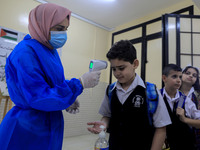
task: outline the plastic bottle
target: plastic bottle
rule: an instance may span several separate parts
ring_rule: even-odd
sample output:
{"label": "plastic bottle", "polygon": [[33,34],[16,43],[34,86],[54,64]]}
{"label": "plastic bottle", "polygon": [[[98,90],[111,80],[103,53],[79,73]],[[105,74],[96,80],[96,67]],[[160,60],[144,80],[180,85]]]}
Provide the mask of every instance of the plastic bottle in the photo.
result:
{"label": "plastic bottle", "polygon": [[99,133],[99,137],[95,143],[95,149],[93,150],[109,150],[109,145],[107,140],[106,139],[106,135],[104,131],[105,127],[102,125],[99,127],[103,130]]}

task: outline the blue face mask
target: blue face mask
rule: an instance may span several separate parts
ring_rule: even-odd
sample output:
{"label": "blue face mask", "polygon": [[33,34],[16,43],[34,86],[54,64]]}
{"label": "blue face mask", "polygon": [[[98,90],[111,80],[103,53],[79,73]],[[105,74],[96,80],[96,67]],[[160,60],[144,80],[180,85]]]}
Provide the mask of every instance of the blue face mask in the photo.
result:
{"label": "blue face mask", "polygon": [[56,49],[59,48],[63,46],[67,40],[67,32],[65,31],[50,31],[51,36],[51,40],[50,38],[49,42],[52,46],[55,50]]}

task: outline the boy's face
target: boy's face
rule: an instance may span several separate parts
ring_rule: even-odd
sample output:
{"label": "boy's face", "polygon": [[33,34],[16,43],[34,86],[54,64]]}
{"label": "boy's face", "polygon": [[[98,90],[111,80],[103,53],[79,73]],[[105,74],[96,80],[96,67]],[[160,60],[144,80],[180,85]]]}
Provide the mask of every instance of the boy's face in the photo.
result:
{"label": "boy's face", "polygon": [[165,85],[165,88],[170,90],[171,91],[175,91],[180,88],[181,84],[182,72],[178,71],[170,70],[172,71],[170,71],[168,76],[163,75],[162,78]]}
{"label": "boy's face", "polygon": [[113,72],[113,74],[118,81],[123,85],[124,84],[129,84],[127,85],[131,84],[135,77],[135,69],[138,67],[139,63],[137,59],[134,60],[132,65],[130,62],[129,62],[122,60],[117,59],[114,59],[110,60],[111,67]]}

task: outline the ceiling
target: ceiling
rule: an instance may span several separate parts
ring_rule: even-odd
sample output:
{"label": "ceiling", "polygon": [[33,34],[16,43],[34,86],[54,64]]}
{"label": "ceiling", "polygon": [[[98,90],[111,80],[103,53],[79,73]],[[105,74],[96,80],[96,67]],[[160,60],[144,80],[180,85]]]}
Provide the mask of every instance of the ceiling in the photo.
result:
{"label": "ceiling", "polygon": [[180,2],[185,1],[183,0],[35,0],[44,3],[46,2],[55,3],[59,5],[63,6],[71,10],[72,12],[72,16],[93,24],[102,28],[106,30],[111,31],[116,27],[123,24],[128,22],[145,16],[149,14],[171,6]]}

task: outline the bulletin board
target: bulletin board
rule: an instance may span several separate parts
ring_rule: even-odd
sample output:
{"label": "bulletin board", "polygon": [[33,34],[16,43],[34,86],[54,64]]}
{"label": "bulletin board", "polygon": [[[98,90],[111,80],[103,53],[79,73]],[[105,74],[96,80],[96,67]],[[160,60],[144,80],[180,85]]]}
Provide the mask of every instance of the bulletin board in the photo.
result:
{"label": "bulletin board", "polygon": [[0,26],[0,87],[2,95],[7,96],[9,96],[7,89],[7,86],[5,76],[5,70],[6,60],[9,55],[17,44],[23,39],[26,34],[26,33],[19,32],[11,29]]}

